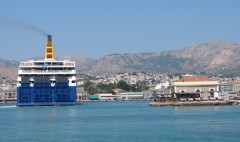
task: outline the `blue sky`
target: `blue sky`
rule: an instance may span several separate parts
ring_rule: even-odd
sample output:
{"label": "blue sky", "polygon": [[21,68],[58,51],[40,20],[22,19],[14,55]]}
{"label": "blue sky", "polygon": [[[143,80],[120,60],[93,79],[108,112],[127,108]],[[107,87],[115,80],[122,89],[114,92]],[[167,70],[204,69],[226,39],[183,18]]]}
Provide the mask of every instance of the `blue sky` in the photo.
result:
{"label": "blue sky", "polygon": [[116,53],[155,53],[163,51],[173,50],[198,44],[208,42],[213,42],[219,40],[225,40],[240,43],[240,0],[71,0],[67,1],[53,0],[18,0],[0,0],[0,45],[1,47],[0,58],[14,60],[22,60],[37,56],[43,56],[45,47],[46,37],[23,26],[35,27],[45,31],[53,35],[56,56],[76,54],[87,57],[97,59],[105,55]]}

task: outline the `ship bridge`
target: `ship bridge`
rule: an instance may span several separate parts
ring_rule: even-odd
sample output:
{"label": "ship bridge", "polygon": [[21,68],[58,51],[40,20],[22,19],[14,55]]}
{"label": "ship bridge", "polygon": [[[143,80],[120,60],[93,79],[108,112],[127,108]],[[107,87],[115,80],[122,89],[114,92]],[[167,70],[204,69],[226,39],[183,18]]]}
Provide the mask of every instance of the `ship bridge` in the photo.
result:
{"label": "ship bridge", "polygon": [[55,60],[41,60],[33,61],[35,60],[31,60],[27,61],[21,62],[19,67],[18,74],[21,75],[28,75],[49,74],[60,74],[64,75],[69,74],[74,75],[76,74],[75,67],[75,62],[66,60],[61,61]]}

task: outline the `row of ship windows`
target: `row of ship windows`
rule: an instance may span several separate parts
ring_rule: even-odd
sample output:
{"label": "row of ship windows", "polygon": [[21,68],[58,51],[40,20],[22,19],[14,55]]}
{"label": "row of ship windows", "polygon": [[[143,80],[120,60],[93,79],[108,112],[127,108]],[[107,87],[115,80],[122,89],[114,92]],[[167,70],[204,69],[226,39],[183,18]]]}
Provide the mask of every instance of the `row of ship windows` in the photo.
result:
{"label": "row of ship windows", "polygon": [[61,62],[59,63],[44,63],[46,64],[42,63],[33,63],[35,64],[31,63],[21,63],[22,66],[45,66],[43,65],[48,66],[64,66],[62,65],[68,66],[72,66],[75,64],[73,63],[69,62],[71,63],[65,63]]}
{"label": "row of ship windows", "polygon": [[[73,80],[72,79],[71,83],[77,83],[75,82],[77,81]],[[49,81],[52,83],[56,83],[56,81]],[[34,83],[34,81],[29,81],[29,83]],[[20,83],[21,83],[21,81],[17,82]],[[70,83],[69,81],[68,79],[68,83]],[[60,81],[60,83],[61,83],[61,82]]]}

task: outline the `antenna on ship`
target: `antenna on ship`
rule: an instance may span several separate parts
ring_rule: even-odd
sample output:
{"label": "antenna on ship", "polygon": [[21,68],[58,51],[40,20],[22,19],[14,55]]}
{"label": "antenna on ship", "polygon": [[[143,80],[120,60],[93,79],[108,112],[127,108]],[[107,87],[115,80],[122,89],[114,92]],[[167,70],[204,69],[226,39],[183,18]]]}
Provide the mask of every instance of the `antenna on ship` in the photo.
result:
{"label": "antenna on ship", "polygon": [[52,35],[48,35],[47,38],[47,40],[45,52],[45,60],[54,60],[54,51],[52,39]]}

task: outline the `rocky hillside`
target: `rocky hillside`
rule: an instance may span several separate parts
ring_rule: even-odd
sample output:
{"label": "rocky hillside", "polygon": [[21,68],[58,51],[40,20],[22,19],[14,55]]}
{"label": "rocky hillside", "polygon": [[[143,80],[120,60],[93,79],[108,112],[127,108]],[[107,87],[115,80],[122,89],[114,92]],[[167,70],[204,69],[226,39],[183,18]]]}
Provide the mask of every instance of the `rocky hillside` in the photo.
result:
{"label": "rocky hillside", "polygon": [[76,55],[66,55],[60,58],[61,59],[66,59],[71,60],[76,62],[76,69],[78,73],[85,72],[89,71],[91,69],[92,65],[95,61],[94,59],[88,58],[82,56]]}
{"label": "rocky hillside", "polygon": [[13,78],[17,76],[17,69],[19,65],[19,62],[17,61],[11,61],[5,60],[0,58],[0,77],[6,77],[10,78],[14,77]]}
{"label": "rocky hillside", "polygon": [[142,71],[149,72],[176,72],[183,69],[180,67],[189,59],[177,58],[176,58],[172,55],[168,53],[160,53],[158,54],[116,54],[105,56],[98,60],[93,64],[92,69],[87,72],[90,74],[101,75],[106,74],[104,75],[114,74],[122,72],[138,72]]}
{"label": "rocky hillside", "polygon": [[188,48],[181,49],[174,52],[174,56],[178,58],[192,59],[195,64],[191,64],[193,65],[189,67],[186,67],[186,71],[191,70],[191,69],[197,71],[197,69],[200,69],[204,71],[217,72],[228,72],[238,70],[240,69],[240,61],[239,63],[240,57],[240,45],[235,43],[224,41],[219,41],[217,42],[202,44]]}
{"label": "rocky hillside", "polygon": [[201,72],[203,71],[215,73],[219,73],[234,72],[240,70],[240,62],[238,62],[240,59],[240,45],[235,43],[224,41],[217,41],[219,42],[208,43],[197,45],[192,47],[184,48],[174,51],[162,52],[158,53],[128,54],[116,54],[105,56],[96,61],[88,72],[88,73],[98,75],[109,74],[113,74],[121,72],[145,71],[148,72],[170,72],[174,73],[179,72]]}
{"label": "rocky hillside", "polygon": [[[76,60],[77,70],[78,73],[84,73],[96,75],[107,75],[116,74],[122,72],[141,72],[139,71],[162,73],[175,73],[179,72],[186,73],[200,72],[223,73],[240,72],[240,45],[235,43],[224,41],[217,41],[219,42],[206,43],[186,48],[179,49],[174,51],[168,51],[157,53],[128,54],[114,54],[105,56],[97,60],[92,59],[76,55],[68,55],[60,58],[63,59]],[[0,75],[8,77],[17,76],[17,68],[20,62],[14,61],[9,61],[0,59]]]}

